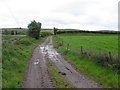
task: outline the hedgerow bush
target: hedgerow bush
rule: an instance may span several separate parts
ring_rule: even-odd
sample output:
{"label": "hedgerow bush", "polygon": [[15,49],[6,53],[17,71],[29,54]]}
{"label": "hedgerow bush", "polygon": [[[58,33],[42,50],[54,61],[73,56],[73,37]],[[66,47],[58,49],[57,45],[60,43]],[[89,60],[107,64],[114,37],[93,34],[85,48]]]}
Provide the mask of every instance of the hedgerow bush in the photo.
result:
{"label": "hedgerow bush", "polygon": [[41,23],[40,22],[36,22],[34,19],[34,21],[30,21],[32,22],[28,25],[28,30],[29,28],[28,32],[28,36],[33,37],[31,38],[39,39],[39,35],[41,30]]}

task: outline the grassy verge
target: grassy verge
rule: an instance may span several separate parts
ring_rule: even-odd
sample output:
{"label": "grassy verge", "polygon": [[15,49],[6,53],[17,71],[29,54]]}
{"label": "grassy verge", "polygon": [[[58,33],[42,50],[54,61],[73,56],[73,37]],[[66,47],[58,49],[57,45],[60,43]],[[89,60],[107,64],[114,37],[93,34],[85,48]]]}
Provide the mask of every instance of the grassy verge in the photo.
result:
{"label": "grassy verge", "polygon": [[0,32],[0,89],[2,89],[2,34]]}
{"label": "grassy verge", "polygon": [[[71,50],[69,50],[66,54],[66,48],[64,47],[59,46],[61,45],[57,45],[59,44],[59,40],[57,40],[54,36],[53,40],[54,42],[54,46],[57,47],[58,51],[63,54],[66,59],[70,61],[68,62],[70,62],[81,72],[89,77],[89,78],[94,80],[103,86],[103,87],[118,88],[118,76],[119,76],[117,72],[112,69],[103,67],[101,65],[97,64],[91,60],[87,58],[81,56],[75,53]],[[63,43],[66,44],[69,42],[69,43],[71,42],[71,44],[77,45],[79,44],[74,44],[75,40],[71,41],[72,40],[72,38],[70,41],[68,40],[69,41],[65,40],[67,41]]]}
{"label": "grassy verge", "polygon": [[73,88],[73,86],[64,76],[59,73],[59,71],[53,63],[49,60],[49,66],[48,64],[49,68],[49,71],[51,76],[53,80],[53,82],[57,89],[58,88]]}
{"label": "grassy verge", "polygon": [[2,41],[3,42],[2,45],[2,70],[3,68],[2,73],[2,87],[5,88],[17,88],[21,87],[22,84],[24,79],[24,75],[27,67],[28,61],[30,59],[32,52],[33,49],[38,45],[44,41],[45,40],[41,38],[40,40],[36,40],[32,38],[25,36],[21,36],[17,35],[19,36],[3,36]]}

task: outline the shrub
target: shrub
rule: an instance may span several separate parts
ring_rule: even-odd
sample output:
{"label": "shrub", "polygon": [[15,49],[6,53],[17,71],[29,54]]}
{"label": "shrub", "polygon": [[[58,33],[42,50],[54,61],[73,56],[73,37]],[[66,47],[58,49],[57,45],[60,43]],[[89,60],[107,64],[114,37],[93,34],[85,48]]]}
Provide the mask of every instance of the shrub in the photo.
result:
{"label": "shrub", "polygon": [[39,39],[39,35],[41,30],[41,23],[40,22],[36,22],[35,20],[33,21],[28,25],[28,30],[29,28],[28,33],[28,34],[31,38],[32,37],[36,39]]}
{"label": "shrub", "polygon": [[12,29],[11,34],[12,35],[14,35],[14,31]]}
{"label": "shrub", "polygon": [[41,32],[40,35],[41,37],[45,37],[53,34],[50,32]]}
{"label": "shrub", "polygon": [[57,33],[57,28],[54,27],[53,29],[54,31],[54,35],[58,34]]}

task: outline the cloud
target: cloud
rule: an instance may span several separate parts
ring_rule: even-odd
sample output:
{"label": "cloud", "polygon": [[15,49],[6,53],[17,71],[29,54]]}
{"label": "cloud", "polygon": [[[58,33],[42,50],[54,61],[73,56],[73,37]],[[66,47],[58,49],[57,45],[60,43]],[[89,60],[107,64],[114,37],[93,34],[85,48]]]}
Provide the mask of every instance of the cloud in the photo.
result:
{"label": "cloud", "polygon": [[62,28],[68,28],[85,29],[89,29],[93,30],[98,29],[112,29],[117,30],[118,16],[118,0],[1,0],[0,3],[0,28],[7,27],[27,27],[28,23],[30,23],[30,21],[35,19],[37,21],[41,22],[43,28],[51,28],[55,27]]}

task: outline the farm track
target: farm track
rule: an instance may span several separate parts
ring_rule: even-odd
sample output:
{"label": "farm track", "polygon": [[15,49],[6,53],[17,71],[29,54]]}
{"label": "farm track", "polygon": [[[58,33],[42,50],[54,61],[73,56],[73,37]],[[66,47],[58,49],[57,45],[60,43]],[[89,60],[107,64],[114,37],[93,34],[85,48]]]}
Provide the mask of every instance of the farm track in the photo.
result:
{"label": "farm track", "polygon": [[29,63],[28,70],[26,74],[25,79],[23,86],[23,88],[54,88],[53,82],[49,74],[48,67],[48,59],[46,58],[49,58],[55,65],[58,69],[60,74],[64,75],[68,80],[69,81],[70,81],[73,86],[77,88],[101,88],[101,86],[97,84],[97,83],[92,80],[88,79],[88,78],[77,71],[76,70],[74,67],[63,58],[61,54],[60,54],[54,49],[52,41],[52,36],[48,37],[44,43],[35,48],[35,51],[34,49],[32,57]]}
{"label": "farm track", "polygon": [[47,38],[45,42],[34,49],[32,56],[29,62],[28,69],[26,73],[25,78],[23,85],[23,88],[53,88],[55,87],[52,82],[52,80],[49,74],[48,67],[47,63],[48,64],[46,56],[45,57],[43,53],[42,55],[42,52],[40,48],[41,47],[45,46],[47,44],[48,40]]}

